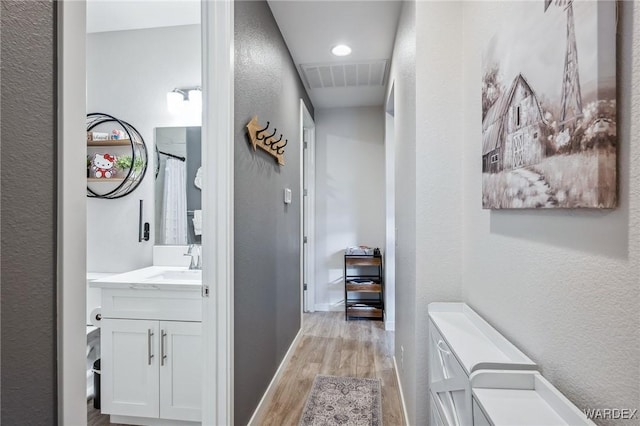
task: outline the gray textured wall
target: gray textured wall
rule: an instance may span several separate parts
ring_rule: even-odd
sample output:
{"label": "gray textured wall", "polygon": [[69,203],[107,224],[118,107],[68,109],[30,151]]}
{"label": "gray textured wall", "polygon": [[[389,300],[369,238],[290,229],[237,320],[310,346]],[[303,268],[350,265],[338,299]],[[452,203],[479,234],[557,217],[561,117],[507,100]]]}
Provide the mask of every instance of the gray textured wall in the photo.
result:
{"label": "gray textured wall", "polygon": [[56,425],[57,414],[56,369],[56,160],[56,46],[55,3],[47,1],[2,1],[1,12],[1,139],[0,185],[1,197],[1,377],[1,393],[2,409],[0,423],[7,425]]}
{"label": "gray textured wall", "polygon": [[201,235],[196,236],[192,220],[194,216],[191,212],[202,208],[202,192],[200,188],[196,187],[194,182],[198,169],[202,166],[201,145],[201,127],[186,127],[186,146],[187,154],[186,158],[187,178],[187,219],[188,241],[201,244]]}
{"label": "gray textured wall", "polygon": [[[247,423],[300,327],[300,284],[299,273],[300,237],[299,148],[299,100],[302,96],[311,112],[312,109],[289,53],[266,1],[243,1],[235,3],[235,222],[235,335],[235,423],[239,425]],[[261,124],[270,121],[289,142],[285,150],[285,166],[278,166],[274,158],[259,149],[254,153],[244,128],[253,115],[257,115]],[[283,204],[283,188],[292,188],[292,205]]]}

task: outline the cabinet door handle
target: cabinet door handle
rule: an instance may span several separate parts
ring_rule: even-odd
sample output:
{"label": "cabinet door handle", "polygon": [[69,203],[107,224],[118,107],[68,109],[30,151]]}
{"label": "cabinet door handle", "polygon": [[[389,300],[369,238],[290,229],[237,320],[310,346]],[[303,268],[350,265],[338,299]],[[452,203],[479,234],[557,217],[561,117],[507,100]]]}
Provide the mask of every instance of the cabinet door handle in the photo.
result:
{"label": "cabinet door handle", "polygon": [[148,365],[151,365],[152,359],[154,356],[152,353],[152,338],[154,335],[154,334],[151,329],[148,329]]}
{"label": "cabinet door handle", "polygon": [[441,345],[444,345],[444,341],[443,340],[439,340],[437,343],[437,346],[440,351],[450,356],[451,352],[446,349],[447,348]]}
{"label": "cabinet door handle", "polygon": [[164,362],[167,357],[165,350],[165,338],[167,337],[167,333],[163,330],[161,330],[161,366],[164,366]]}

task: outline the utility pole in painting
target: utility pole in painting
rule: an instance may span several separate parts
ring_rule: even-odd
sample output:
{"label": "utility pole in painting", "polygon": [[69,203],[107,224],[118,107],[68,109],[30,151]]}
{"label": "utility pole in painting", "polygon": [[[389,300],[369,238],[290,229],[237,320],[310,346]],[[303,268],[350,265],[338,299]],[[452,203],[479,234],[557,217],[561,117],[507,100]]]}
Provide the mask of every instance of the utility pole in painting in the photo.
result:
{"label": "utility pole in painting", "polygon": [[566,32],[567,36],[565,62],[562,89],[561,108],[560,131],[564,130],[567,123],[574,122],[583,116],[581,90],[580,86],[577,51],[573,10],[573,0],[545,0],[545,13],[553,1],[557,7],[565,8],[567,15],[567,28]]}

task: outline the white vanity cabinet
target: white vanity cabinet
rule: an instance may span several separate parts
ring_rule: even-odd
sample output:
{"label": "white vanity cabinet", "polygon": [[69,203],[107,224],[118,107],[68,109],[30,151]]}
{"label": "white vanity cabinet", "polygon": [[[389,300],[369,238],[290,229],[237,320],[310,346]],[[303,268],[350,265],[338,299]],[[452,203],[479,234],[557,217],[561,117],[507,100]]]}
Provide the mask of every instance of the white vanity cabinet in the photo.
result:
{"label": "white vanity cabinet", "polygon": [[101,370],[101,409],[103,414],[111,414],[144,417],[159,417],[159,367],[157,361],[157,337],[159,333],[159,321],[109,319],[103,319],[101,330],[102,347]]}
{"label": "white vanity cabinet", "polygon": [[[192,421],[201,421],[201,322],[138,320],[112,319],[104,318],[102,328],[103,350],[101,366],[102,411],[113,416],[127,416]],[[125,420],[113,418],[117,423]]]}
{"label": "white vanity cabinet", "polygon": [[431,303],[428,308],[429,314],[429,363],[428,367],[432,417],[432,422],[448,426],[465,426],[473,424],[472,394],[470,375],[476,371],[483,369],[522,370],[537,370],[536,364],[509,342],[492,327],[464,303]]}
{"label": "white vanity cabinet", "polygon": [[201,421],[202,379],[202,350],[201,323],[172,321],[162,321],[160,325],[160,335],[162,340],[164,332],[164,345],[161,339],[161,356],[164,352],[164,359],[160,359],[160,417],[168,419],[179,419],[193,421]]}
{"label": "white vanity cabinet", "polygon": [[[195,425],[201,423],[202,378],[201,286],[193,280],[178,280],[173,277],[187,275],[180,271],[168,271],[160,278],[137,278],[134,282],[135,273],[122,274],[103,280],[94,281],[91,285],[101,288],[102,294],[101,347],[101,413],[111,415],[111,423],[147,425]],[[147,268],[142,276],[157,272]]]}

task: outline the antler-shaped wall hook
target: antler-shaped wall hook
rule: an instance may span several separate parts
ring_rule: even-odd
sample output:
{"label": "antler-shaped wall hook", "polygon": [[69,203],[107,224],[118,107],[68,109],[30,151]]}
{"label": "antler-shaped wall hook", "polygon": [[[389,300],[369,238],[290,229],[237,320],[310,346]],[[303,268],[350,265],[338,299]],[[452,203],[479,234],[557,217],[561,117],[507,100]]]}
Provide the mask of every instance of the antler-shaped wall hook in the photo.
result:
{"label": "antler-shaped wall hook", "polygon": [[256,150],[256,146],[258,146],[274,157],[281,166],[284,165],[284,148],[287,144],[288,140],[285,139],[284,144],[281,143],[283,136],[281,133],[278,140],[274,138],[277,132],[276,127],[270,135],[267,132],[270,125],[269,120],[264,128],[259,124],[257,116],[254,116],[247,125],[249,135],[254,151]]}

